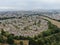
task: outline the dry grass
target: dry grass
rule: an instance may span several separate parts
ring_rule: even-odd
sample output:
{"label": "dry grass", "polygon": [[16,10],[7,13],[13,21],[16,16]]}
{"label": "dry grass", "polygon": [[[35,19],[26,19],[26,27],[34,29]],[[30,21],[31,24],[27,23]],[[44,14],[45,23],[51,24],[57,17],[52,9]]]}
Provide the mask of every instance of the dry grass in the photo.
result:
{"label": "dry grass", "polygon": [[0,43],[0,45],[10,45],[5,43],[4,43]]}
{"label": "dry grass", "polygon": [[14,40],[14,44],[18,45],[19,44],[20,45],[20,42],[23,42],[23,45],[29,45],[29,41],[27,40]]}
{"label": "dry grass", "polygon": [[49,18],[41,16],[43,18],[48,20],[53,24],[57,26],[59,29],[60,27],[60,22],[59,22],[55,20],[53,20]]}

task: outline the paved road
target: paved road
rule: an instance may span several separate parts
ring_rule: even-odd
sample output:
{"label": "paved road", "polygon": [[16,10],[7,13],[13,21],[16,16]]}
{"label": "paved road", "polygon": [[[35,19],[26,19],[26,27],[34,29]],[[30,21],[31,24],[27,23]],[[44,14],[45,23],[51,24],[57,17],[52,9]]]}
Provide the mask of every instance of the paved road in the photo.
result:
{"label": "paved road", "polygon": [[49,19],[51,18],[41,16],[41,18],[47,19],[48,20],[53,24],[57,26],[59,29],[60,27],[60,22],[59,22],[55,20]]}

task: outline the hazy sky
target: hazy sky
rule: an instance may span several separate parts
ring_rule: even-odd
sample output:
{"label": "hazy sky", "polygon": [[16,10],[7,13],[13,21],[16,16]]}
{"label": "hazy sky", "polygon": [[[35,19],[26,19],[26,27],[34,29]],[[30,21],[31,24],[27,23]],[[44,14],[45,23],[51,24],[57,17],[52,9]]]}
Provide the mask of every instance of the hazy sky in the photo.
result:
{"label": "hazy sky", "polygon": [[60,9],[60,0],[0,0],[0,9],[15,9],[19,10],[17,9],[22,10],[27,10],[40,9]]}

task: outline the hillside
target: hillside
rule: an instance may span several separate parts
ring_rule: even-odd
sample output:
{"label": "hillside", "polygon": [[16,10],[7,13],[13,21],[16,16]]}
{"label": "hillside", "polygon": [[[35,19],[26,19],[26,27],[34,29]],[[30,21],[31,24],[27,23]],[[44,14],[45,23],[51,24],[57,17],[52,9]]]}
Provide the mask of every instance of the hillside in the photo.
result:
{"label": "hillside", "polygon": [[60,22],[57,21],[49,18],[47,17],[41,16],[41,18],[49,20],[51,23],[55,25],[59,28],[60,28]]}

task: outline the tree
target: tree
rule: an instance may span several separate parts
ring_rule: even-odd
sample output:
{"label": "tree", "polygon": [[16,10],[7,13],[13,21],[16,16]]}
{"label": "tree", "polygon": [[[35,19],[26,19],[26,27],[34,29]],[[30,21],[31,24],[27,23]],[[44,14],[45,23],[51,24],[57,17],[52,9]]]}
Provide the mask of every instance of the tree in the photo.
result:
{"label": "tree", "polygon": [[4,35],[5,33],[5,32],[2,28],[1,30],[1,35]]}
{"label": "tree", "polygon": [[7,41],[9,44],[13,44],[14,42],[13,38],[14,40],[14,35],[10,34],[8,37]]}
{"label": "tree", "polygon": [[20,45],[23,45],[23,42],[21,40]]}

